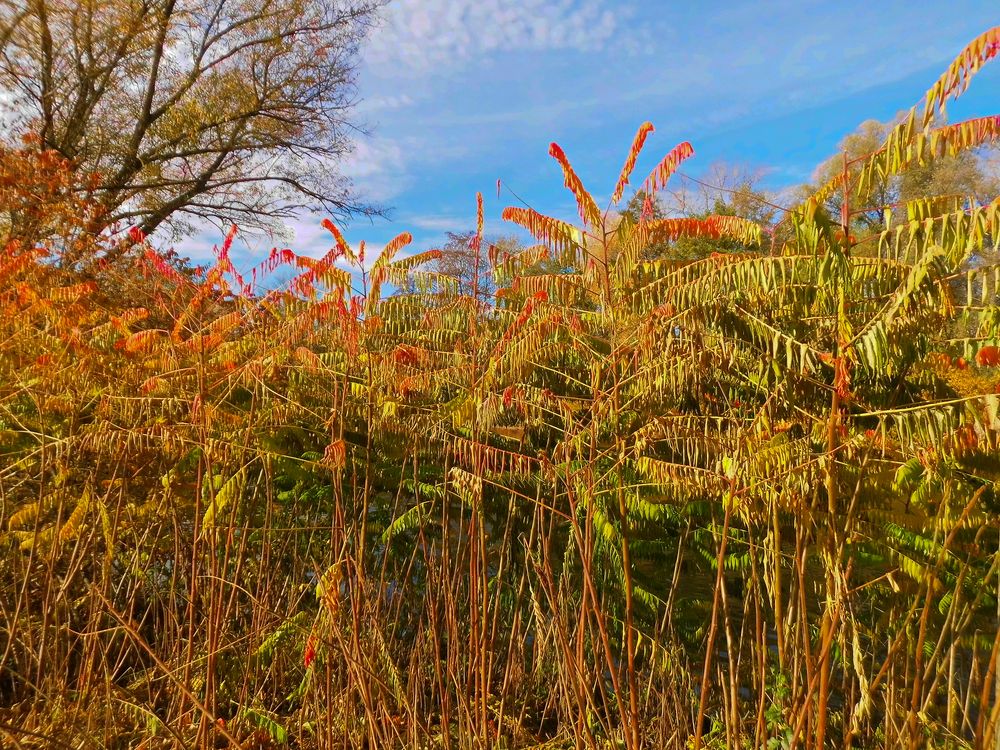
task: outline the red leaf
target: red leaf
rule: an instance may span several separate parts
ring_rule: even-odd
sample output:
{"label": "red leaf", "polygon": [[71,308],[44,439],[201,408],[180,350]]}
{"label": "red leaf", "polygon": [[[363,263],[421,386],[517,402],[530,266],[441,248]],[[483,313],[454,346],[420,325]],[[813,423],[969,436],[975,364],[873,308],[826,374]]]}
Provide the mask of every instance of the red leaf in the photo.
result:
{"label": "red leaf", "polygon": [[304,665],[307,670],[309,668],[315,658],[316,652],[314,636],[310,635],[307,641],[304,652]]}

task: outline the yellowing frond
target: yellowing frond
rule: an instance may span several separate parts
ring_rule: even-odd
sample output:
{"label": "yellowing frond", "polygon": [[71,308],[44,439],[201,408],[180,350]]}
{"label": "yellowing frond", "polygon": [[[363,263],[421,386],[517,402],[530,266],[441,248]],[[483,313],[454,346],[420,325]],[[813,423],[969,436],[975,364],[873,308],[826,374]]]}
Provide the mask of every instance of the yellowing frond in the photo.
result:
{"label": "yellowing frond", "polygon": [[390,241],[381,252],[373,267],[380,267],[388,264],[392,262],[396,253],[402,248],[410,244],[413,239],[411,233],[407,232],[402,232]]}
{"label": "yellowing frond", "polygon": [[572,225],[554,218],[543,215],[530,208],[509,207],[504,209],[502,216],[505,221],[509,221],[519,225],[526,229],[538,240],[545,243],[559,255],[576,254],[583,246],[584,239],[581,231]]}
{"label": "yellowing frond", "polygon": [[925,99],[923,122],[925,126],[943,109],[947,100],[957,98],[967,89],[975,73],[986,63],[995,57],[1000,51],[1000,26],[990,29],[969,43],[955,59],[944,73],[927,92]]}
{"label": "yellowing frond", "polygon": [[75,539],[79,534],[82,529],[85,517],[90,507],[92,495],[89,485],[84,490],[72,513],[66,520],[59,532],[59,537],[60,541],[65,542]]}
{"label": "yellowing frond", "polygon": [[207,508],[202,519],[202,527],[208,529],[214,527],[219,514],[227,508],[241,495],[246,478],[246,468],[239,471],[226,480],[218,491],[209,499]]}

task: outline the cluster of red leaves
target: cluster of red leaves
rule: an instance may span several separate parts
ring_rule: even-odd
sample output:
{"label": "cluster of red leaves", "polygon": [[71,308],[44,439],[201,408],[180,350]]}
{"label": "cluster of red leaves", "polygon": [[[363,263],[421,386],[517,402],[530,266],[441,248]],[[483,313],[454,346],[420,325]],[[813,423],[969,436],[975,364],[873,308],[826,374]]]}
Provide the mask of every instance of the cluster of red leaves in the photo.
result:
{"label": "cluster of red leaves", "polygon": [[[929,355],[929,360],[932,365],[944,369],[951,369],[966,370],[970,364],[965,357],[953,357],[944,353],[937,352]],[[975,364],[980,367],[995,367],[1000,366],[1000,347],[989,345],[980,348],[975,355]]]}
{"label": "cluster of red leaves", "polygon": [[414,347],[400,344],[393,352],[393,359],[397,365],[408,367],[416,367],[420,358],[420,352]]}
{"label": "cluster of red leaves", "polygon": [[515,397],[519,395],[519,388],[513,385],[511,385],[504,389],[502,396],[502,401],[505,408],[510,408],[512,405]]}
{"label": "cluster of red leaves", "polygon": [[996,346],[986,346],[979,349],[976,355],[976,364],[982,367],[995,367],[1000,365],[1000,349]]}

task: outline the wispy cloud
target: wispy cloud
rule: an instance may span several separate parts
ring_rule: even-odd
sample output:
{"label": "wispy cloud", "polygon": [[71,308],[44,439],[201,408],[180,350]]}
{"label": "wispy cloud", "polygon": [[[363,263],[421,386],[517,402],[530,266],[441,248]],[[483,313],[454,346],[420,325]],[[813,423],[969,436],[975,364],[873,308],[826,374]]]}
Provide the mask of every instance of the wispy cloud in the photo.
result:
{"label": "wispy cloud", "polygon": [[504,0],[399,0],[389,8],[384,28],[374,35],[366,54],[368,62],[377,66],[396,66],[401,63],[411,70],[419,71],[445,64],[458,64],[495,52],[522,50],[563,50],[592,51],[601,49],[615,37],[621,26],[632,14],[628,8],[618,7],[613,10],[601,0],[525,0],[515,3]]}
{"label": "wispy cloud", "polygon": [[370,139],[361,139],[357,141],[353,152],[344,164],[344,174],[362,186],[367,200],[378,202],[388,201],[406,190],[410,184],[410,179],[407,174],[407,161],[406,153],[401,143],[390,138],[379,137]]}
{"label": "wispy cloud", "polygon": [[443,215],[427,215],[425,216],[417,216],[404,219],[405,223],[415,228],[435,232],[458,232],[466,230],[469,225],[475,220],[469,216]]}
{"label": "wispy cloud", "polygon": [[380,113],[398,110],[413,105],[415,102],[414,98],[408,94],[404,93],[396,94],[378,95],[362,100],[356,108],[358,112],[363,114],[372,113]]}

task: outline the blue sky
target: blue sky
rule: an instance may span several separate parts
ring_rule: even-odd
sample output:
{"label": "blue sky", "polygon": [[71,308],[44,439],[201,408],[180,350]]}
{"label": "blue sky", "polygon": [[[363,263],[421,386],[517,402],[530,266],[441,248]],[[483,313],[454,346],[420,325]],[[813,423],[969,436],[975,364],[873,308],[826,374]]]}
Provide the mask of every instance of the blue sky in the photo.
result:
{"label": "blue sky", "polygon": [[[557,164],[547,155],[549,142],[558,141],[594,195],[608,196],[637,126],[646,119],[656,126],[635,173],[638,180],[679,140],[691,140],[696,152],[682,170],[696,178],[720,160],[764,172],[764,185],[775,189],[807,181],[816,165],[835,151],[838,141],[866,118],[888,119],[912,105],[967,42],[1000,21],[1000,5],[989,0],[936,2],[771,0],[715,2],[652,0],[394,0],[366,46],[359,82],[357,119],[370,128],[346,167],[361,195],[390,209],[389,220],[356,220],[343,227],[351,244],[363,239],[376,248],[404,229],[415,234],[414,251],[439,245],[445,233],[473,227],[476,190],[485,193],[488,232],[512,231],[499,220],[501,209],[515,200],[507,191],[497,200],[497,178],[538,210],[571,219],[575,212]],[[1000,61],[979,74],[966,96],[950,108],[951,119],[1000,112]],[[289,224],[286,244],[299,253],[322,254],[331,244],[317,217],[306,216]],[[243,254],[264,256],[275,241],[245,236]],[[181,241],[181,253],[199,255]]]}

